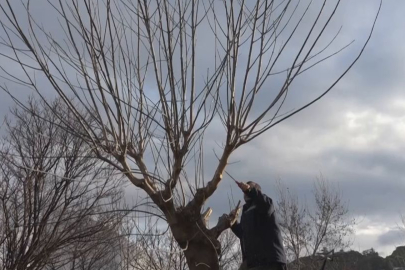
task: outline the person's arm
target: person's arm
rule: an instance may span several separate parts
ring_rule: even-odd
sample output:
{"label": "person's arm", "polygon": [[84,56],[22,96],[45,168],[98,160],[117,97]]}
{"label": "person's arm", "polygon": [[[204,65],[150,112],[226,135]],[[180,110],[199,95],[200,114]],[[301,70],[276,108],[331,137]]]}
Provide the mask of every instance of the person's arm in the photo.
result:
{"label": "person's arm", "polygon": [[242,238],[243,232],[241,224],[237,222],[235,222],[231,227],[232,232],[239,238]]}
{"label": "person's arm", "polygon": [[250,198],[259,206],[266,209],[266,210],[270,210],[272,214],[274,211],[273,200],[264,194],[259,190],[252,186],[250,186],[244,193]]}

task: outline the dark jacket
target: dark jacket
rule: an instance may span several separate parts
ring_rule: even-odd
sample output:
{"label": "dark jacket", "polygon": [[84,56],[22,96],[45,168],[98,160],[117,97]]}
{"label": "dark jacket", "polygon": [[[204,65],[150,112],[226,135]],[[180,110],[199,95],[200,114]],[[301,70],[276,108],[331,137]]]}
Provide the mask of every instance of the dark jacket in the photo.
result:
{"label": "dark jacket", "polygon": [[245,194],[251,198],[243,207],[243,209],[240,223],[236,223],[230,228],[241,241],[243,260],[247,262],[248,267],[267,266],[273,265],[275,263],[280,263],[285,264],[286,260],[280,228],[276,220],[275,212],[273,202],[272,200],[260,191],[253,187]]}

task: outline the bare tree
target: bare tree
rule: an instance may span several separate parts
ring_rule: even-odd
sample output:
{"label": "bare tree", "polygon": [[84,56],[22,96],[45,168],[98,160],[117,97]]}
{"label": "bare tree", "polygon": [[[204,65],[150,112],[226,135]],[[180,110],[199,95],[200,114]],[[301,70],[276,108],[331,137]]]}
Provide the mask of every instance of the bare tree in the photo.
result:
{"label": "bare tree", "polygon": [[238,269],[242,262],[241,248],[240,245],[239,240],[233,232],[228,230],[221,234],[219,240],[221,244],[221,252],[219,258],[220,266],[222,270],[229,270]]}
{"label": "bare tree", "polygon": [[[123,262],[120,246],[120,241],[123,236],[119,235],[118,226],[119,222],[115,222],[112,226],[106,224],[103,230],[100,230],[89,236],[79,238],[55,252],[47,265],[41,269],[58,270],[115,270],[126,269],[121,267],[120,267]],[[95,221],[90,219],[88,222],[91,224],[95,224]],[[87,227],[92,225],[87,224],[83,225]]]}
{"label": "bare tree", "polygon": [[[306,96],[318,95],[291,110],[282,107],[294,92],[296,79],[310,72],[314,67],[348,47],[351,43],[331,53],[326,53],[338,36],[340,30],[330,35],[329,27],[341,0],[321,2],[281,0],[246,1],[207,1],[169,0],[139,1],[121,0],[19,1],[1,0],[0,7],[2,62],[16,64],[23,74],[18,76],[6,65],[2,66],[2,75],[18,85],[32,89],[43,100],[50,89],[64,101],[76,123],[81,126],[82,133],[68,127],[69,132],[85,141],[96,156],[124,174],[132,184],[144,190],[164,215],[173,236],[184,252],[190,269],[218,269],[220,249],[218,238],[222,231],[230,227],[231,220],[221,219],[221,223],[211,228],[207,227],[201,215],[204,204],[217,189],[232,153],[241,146],[251,141],[281,122],[311,105],[328,93],[354,65],[363,52],[371,36],[375,21],[368,36],[351,62],[326,88]],[[212,174],[208,178],[204,173],[204,135],[209,128],[217,129],[220,124],[224,130],[222,148]],[[49,8],[46,18],[58,17],[55,21],[48,23],[33,10],[33,5]],[[69,127],[73,126],[59,112],[54,111],[55,117]],[[25,106],[7,85],[1,85],[20,105]],[[85,116],[91,115],[90,123]]]}
{"label": "bare tree", "polygon": [[[39,104],[32,102],[28,106],[33,114],[17,109],[12,112],[14,121],[7,121],[7,133],[0,155],[0,265],[0,269],[14,270],[21,269],[59,269],[64,265],[72,266],[67,250],[77,246],[88,247],[100,244],[101,235],[110,234],[120,222],[122,214],[113,212],[121,197],[119,179],[114,179],[108,166],[100,162],[84,142],[59,127],[60,120],[50,111],[55,110],[65,113],[65,121],[72,121],[71,113],[61,101],[50,104],[50,108],[41,109]],[[71,128],[81,128],[79,124],[71,123]]]}
{"label": "bare tree", "polygon": [[[278,206],[281,227],[282,227],[286,249],[290,256],[290,260],[294,262],[292,266],[296,269],[301,269],[301,264],[300,257],[307,256],[317,259],[317,253],[321,252],[326,253],[332,250],[336,250],[349,247],[351,243],[350,236],[353,232],[353,227],[356,221],[348,216],[348,206],[342,199],[338,188],[334,186],[327,180],[321,176],[314,183],[313,193],[314,195],[314,203],[311,208],[304,202],[299,200],[298,196],[294,194],[280,182],[278,184],[279,195]],[[312,260],[306,260],[307,265]]]}
{"label": "bare tree", "polygon": [[355,220],[347,215],[349,211],[347,204],[342,200],[339,188],[334,186],[328,181],[321,176],[321,177],[317,179],[314,185],[315,210],[311,215],[311,220],[315,230],[312,230],[312,236],[313,241],[311,243],[312,254],[314,255],[319,251],[321,247],[325,247],[328,250],[346,248],[350,245],[350,241],[348,238],[353,232],[353,227],[355,224]]}
{"label": "bare tree", "polygon": [[283,238],[286,251],[287,259],[290,261],[295,261],[294,266],[296,269],[300,269],[300,263],[299,258],[305,254],[307,245],[310,240],[311,223],[310,223],[308,210],[305,202],[300,201],[297,195],[293,193],[287,188],[279,180],[277,184],[278,192],[278,197],[277,205],[278,215],[283,234]]}

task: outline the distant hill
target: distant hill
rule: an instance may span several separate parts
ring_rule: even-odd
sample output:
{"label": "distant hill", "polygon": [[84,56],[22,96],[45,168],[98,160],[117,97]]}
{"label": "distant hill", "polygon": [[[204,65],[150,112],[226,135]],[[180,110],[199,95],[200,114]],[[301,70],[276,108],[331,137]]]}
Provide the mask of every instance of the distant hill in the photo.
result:
{"label": "distant hill", "polygon": [[[326,264],[325,270],[405,270],[405,246],[400,246],[395,249],[391,255],[384,258],[380,257],[377,252],[371,249],[362,253],[355,251],[343,251],[335,253],[332,261],[328,261]],[[320,270],[324,259],[320,256],[316,256],[315,258],[311,257],[304,257],[300,259],[300,267],[299,269],[296,261],[289,265],[290,270],[300,269],[300,270]]]}
{"label": "distant hill", "polygon": [[390,267],[393,267],[390,269],[401,270],[405,270],[405,246],[400,246],[395,249],[391,255],[386,257],[387,262],[389,263]]}

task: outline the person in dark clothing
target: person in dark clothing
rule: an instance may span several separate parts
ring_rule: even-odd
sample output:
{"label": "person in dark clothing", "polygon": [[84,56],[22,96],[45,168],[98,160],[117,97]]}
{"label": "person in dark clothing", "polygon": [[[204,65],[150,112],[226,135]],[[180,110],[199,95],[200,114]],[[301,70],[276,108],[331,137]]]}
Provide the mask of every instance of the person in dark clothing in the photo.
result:
{"label": "person in dark clothing", "polygon": [[231,228],[235,235],[240,239],[243,261],[240,270],[279,270],[286,269],[286,260],[280,228],[277,222],[275,212],[274,205],[272,199],[262,193],[261,188],[258,184],[250,181],[246,183],[240,182],[236,182],[243,192],[246,203],[243,207],[241,219],[240,223],[235,222]]}

